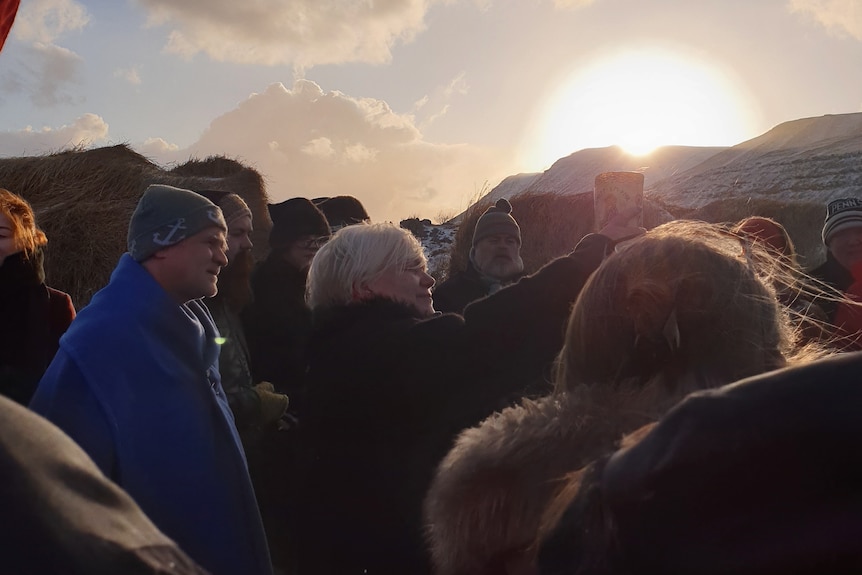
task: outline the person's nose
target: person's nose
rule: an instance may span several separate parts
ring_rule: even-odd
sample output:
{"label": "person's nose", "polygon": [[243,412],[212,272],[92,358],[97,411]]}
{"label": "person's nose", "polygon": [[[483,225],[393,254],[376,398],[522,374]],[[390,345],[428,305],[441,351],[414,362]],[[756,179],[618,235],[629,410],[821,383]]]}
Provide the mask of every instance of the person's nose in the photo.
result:
{"label": "person's nose", "polygon": [[224,267],[228,265],[228,260],[226,250],[225,248],[220,248],[214,251],[214,260],[220,267]]}
{"label": "person's nose", "polygon": [[250,238],[250,237],[246,235],[241,245],[241,248],[245,250],[249,250],[253,248],[253,243]]}
{"label": "person's nose", "polygon": [[431,288],[435,285],[436,281],[433,276],[424,271],[421,280],[420,285],[425,288]]}

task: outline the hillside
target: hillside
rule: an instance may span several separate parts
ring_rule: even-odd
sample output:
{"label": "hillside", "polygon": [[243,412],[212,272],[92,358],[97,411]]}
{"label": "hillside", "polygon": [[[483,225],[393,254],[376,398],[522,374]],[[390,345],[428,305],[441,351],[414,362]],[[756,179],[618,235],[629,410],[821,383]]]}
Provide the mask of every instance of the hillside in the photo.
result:
{"label": "hillside", "polygon": [[609,171],[638,171],[644,173],[646,188],[661,180],[693,168],[725,149],[721,147],[704,147],[668,146],[660,148],[648,156],[632,156],[616,146],[601,148],[592,148],[579,151],[558,160],[545,173],[523,174],[508,177],[478,201],[491,203],[502,197],[508,198],[520,193],[530,192],[539,193],[577,194],[593,191],[595,176],[599,173]]}
{"label": "hillside", "polygon": [[729,148],[668,146],[642,157],[630,156],[617,147],[581,150],[559,160],[542,174],[524,174],[507,178],[479,201],[490,201],[526,192],[549,192],[559,194],[574,194],[592,191],[595,175],[607,171],[642,171],[645,176],[645,195],[675,216],[716,221],[733,221],[756,214],[775,218],[788,228],[806,265],[814,265],[824,257],[819,236],[827,201],[838,197],[862,195],[862,112],[800,119],[780,124],[762,135]]}

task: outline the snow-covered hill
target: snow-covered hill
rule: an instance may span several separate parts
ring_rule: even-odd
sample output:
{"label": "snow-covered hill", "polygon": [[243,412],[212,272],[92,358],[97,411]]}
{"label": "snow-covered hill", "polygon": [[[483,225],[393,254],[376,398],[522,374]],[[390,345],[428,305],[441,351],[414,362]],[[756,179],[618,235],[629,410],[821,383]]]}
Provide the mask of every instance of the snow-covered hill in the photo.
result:
{"label": "snow-covered hill", "polygon": [[648,156],[634,158],[617,147],[581,150],[557,161],[545,173],[512,175],[490,191],[482,200],[491,201],[529,191],[574,194],[592,191],[595,176],[601,172],[631,170],[644,172],[646,197],[660,204],[677,217],[696,217],[713,221],[729,221],[753,214],[775,217],[788,228],[807,264],[812,265],[824,255],[819,237],[827,201],[839,197],[862,196],[862,112],[801,119],[782,123],[760,136],[729,148],[715,148],[672,146],[660,148]]}

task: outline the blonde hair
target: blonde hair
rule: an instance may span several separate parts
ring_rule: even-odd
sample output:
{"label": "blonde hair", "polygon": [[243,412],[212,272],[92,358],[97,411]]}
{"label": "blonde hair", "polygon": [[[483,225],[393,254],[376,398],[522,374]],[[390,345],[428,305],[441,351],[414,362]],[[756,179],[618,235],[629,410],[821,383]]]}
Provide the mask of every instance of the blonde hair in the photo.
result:
{"label": "blonde hair", "polygon": [[355,287],[373,281],[388,270],[403,271],[417,264],[426,265],[426,259],[421,244],[410,232],[390,223],[359,223],[339,229],[326,244],[316,253],[309,270],[307,288],[307,302],[312,309],[345,305],[354,301]]}
{"label": "blonde hair", "polygon": [[0,211],[10,222],[12,229],[12,235],[17,246],[24,254],[28,258],[32,257],[36,249],[47,244],[47,238],[43,231],[37,228],[33,210],[29,203],[19,196],[5,189],[0,188]]}
{"label": "blonde hair", "polygon": [[[675,396],[698,389],[713,387],[784,366],[799,350],[787,310],[776,300],[775,276],[791,274],[779,258],[772,257],[760,243],[745,243],[719,225],[677,220],[656,228],[630,244],[627,248],[610,256],[588,281],[574,307],[568,325],[565,344],[558,359],[557,391],[571,390],[581,384],[623,384],[638,387],[657,380]],[[817,355],[806,348],[807,355]]]}

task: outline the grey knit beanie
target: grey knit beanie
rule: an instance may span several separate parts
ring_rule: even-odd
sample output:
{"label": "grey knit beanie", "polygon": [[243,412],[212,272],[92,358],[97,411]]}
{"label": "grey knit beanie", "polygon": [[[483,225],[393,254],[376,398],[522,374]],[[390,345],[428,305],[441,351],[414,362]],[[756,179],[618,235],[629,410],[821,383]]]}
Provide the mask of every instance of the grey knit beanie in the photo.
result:
{"label": "grey knit beanie", "polygon": [[194,190],[199,194],[207,198],[221,209],[225,221],[228,226],[233,222],[245,216],[253,218],[253,214],[245,201],[237,194],[231,192],[210,190]]}
{"label": "grey knit beanie", "polygon": [[486,237],[500,234],[513,236],[517,238],[519,245],[521,242],[521,236],[520,229],[515,219],[511,216],[512,206],[506,199],[502,198],[497,201],[495,205],[487,209],[478,220],[475,227],[471,246],[475,247],[477,243]]}
{"label": "grey knit beanie", "polygon": [[128,250],[133,259],[140,262],[145,260],[158,251],[175,244],[209,227],[218,227],[226,232],[227,227],[221,211],[218,207],[205,197],[192,191],[161,184],[153,184],[148,187],[139,201],[130,221],[127,240]]}
{"label": "grey knit beanie", "polygon": [[830,201],[827,207],[827,214],[822,233],[822,237],[824,244],[828,246],[834,234],[845,229],[855,227],[862,227],[862,199],[854,198],[843,198]]}

